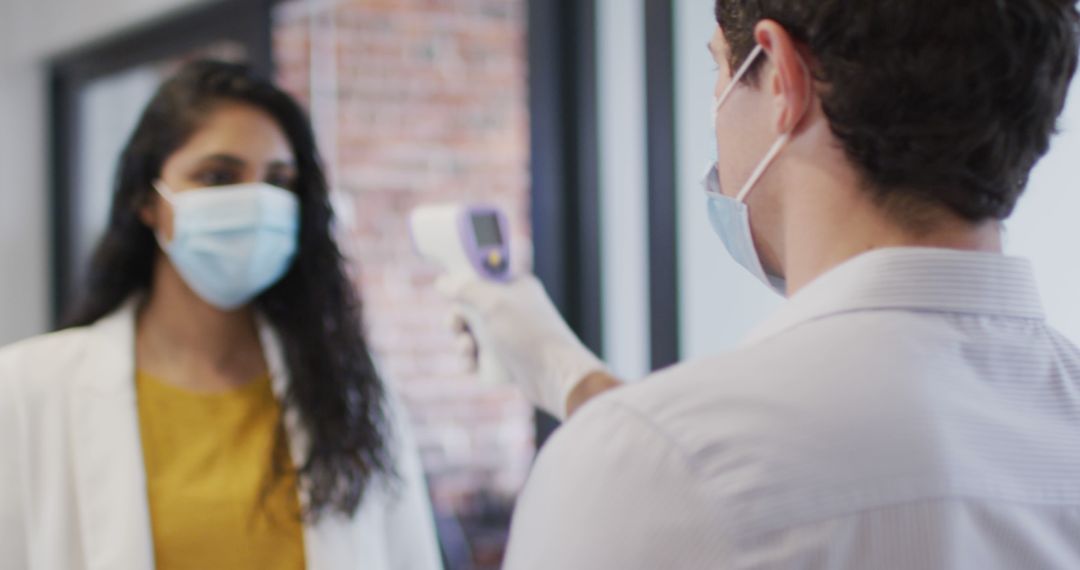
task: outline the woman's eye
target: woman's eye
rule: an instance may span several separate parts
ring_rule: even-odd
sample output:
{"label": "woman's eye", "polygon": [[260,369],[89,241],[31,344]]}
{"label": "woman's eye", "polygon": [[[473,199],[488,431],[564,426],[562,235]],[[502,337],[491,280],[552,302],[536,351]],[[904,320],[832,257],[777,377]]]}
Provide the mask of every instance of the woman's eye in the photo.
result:
{"label": "woman's eye", "polygon": [[292,177],[283,175],[272,175],[267,178],[265,182],[268,184],[281,188],[290,190],[294,190],[295,181]]}
{"label": "woman's eye", "polygon": [[211,171],[205,172],[195,177],[195,181],[205,187],[221,186],[235,184],[236,180],[235,176],[228,172]]}

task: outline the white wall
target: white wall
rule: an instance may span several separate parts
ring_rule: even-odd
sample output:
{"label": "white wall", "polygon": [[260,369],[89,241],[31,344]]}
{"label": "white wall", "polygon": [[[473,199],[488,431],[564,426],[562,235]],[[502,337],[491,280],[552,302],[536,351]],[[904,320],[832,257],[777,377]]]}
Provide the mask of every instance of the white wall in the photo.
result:
{"label": "white wall", "polygon": [[710,122],[715,65],[705,48],[715,30],[712,0],[677,0],[675,4],[676,110],[676,136],[677,152],[680,309],[683,359],[721,352],[734,347],[751,329],[780,303],[781,298],[772,293],[732,260],[709,224],[706,212],[706,201],[700,181],[716,158],[715,138]]}
{"label": "white wall", "polygon": [[597,0],[598,117],[601,159],[600,172],[601,233],[602,245],[602,285],[605,359],[612,370],[622,378],[635,379],[643,377],[650,368],[648,305],[648,252],[646,159],[644,14],[642,0]]}
{"label": "white wall", "polygon": [[0,66],[0,173],[4,174],[0,187],[0,344],[44,330],[48,317],[48,246],[46,222],[45,149],[44,75],[28,62]]}
{"label": "white wall", "polygon": [[[648,248],[646,158],[644,28],[642,0],[597,0],[598,84],[601,163],[601,191],[605,359],[616,374],[626,378],[638,378],[649,369]],[[683,359],[731,349],[759,319],[780,302],[730,260],[708,223],[700,180],[715,157],[715,145],[708,119],[715,68],[704,47],[713,33],[712,0],[678,0],[675,4],[676,71],[677,219],[679,247],[680,311]]]}
{"label": "white wall", "polygon": [[97,79],[84,87],[77,103],[79,107],[78,146],[81,151],[74,166],[77,180],[73,188],[73,202],[77,216],[73,230],[74,264],[72,268],[72,278],[77,284],[87,278],[90,262],[94,251],[107,229],[119,157],[131,136],[144,109],[164,79],[163,72],[150,63]]}
{"label": "white wall", "polygon": [[46,64],[50,56],[180,8],[205,2],[199,0],[0,0],[0,172],[3,176],[0,180],[0,345],[44,331],[49,325],[49,238],[47,136],[47,84]]}
{"label": "white wall", "polygon": [[1061,132],[1053,142],[1050,152],[1036,168],[1025,195],[1021,200],[1014,216],[1007,224],[1006,247],[1008,253],[1023,256],[1032,260],[1050,322],[1076,343],[1080,343],[1080,214],[1080,101],[1080,79],[1074,81],[1069,103],[1061,121]]}

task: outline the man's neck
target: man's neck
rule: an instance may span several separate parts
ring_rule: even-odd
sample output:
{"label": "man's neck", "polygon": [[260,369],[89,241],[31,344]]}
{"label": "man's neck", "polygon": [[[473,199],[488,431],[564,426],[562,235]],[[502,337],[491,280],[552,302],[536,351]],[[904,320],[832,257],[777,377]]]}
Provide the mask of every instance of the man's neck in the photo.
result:
{"label": "man's neck", "polygon": [[796,207],[801,213],[788,222],[785,252],[785,266],[789,294],[793,294],[836,266],[865,253],[880,249],[909,247],[938,248],[999,253],[1003,251],[1000,223],[995,221],[981,224],[973,224],[953,215],[943,212],[931,226],[917,231],[906,228],[894,220],[861,189],[853,187],[849,193],[833,192],[817,195],[829,197],[814,203],[807,201]]}

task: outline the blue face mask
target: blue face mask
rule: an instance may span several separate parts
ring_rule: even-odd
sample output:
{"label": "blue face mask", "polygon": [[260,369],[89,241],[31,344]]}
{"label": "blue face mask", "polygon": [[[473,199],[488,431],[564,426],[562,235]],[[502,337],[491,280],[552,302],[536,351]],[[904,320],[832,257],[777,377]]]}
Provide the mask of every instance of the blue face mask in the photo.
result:
{"label": "blue face mask", "polygon": [[[734,260],[765,284],[781,295],[786,295],[786,282],[784,278],[765,271],[754,243],[746,199],[771,164],[791,139],[790,133],[785,133],[774,144],[734,198],[723,193],[716,163],[712,166],[703,183],[708,201],[708,213],[711,225]],[[763,51],[758,45],[749,55],[744,63],[734,75],[728,87],[714,100],[713,111],[714,129],[718,122],[719,110]]]}
{"label": "blue face mask", "polygon": [[708,201],[708,213],[710,222],[715,232],[721,239],[732,258],[752,274],[780,295],[786,295],[786,282],[784,278],[766,272],[761,262],[753,241],[748,208],[744,202],[721,194],[717,169],[714,164],[703,183]]}
{"label": "blue face mask", "polygon": [[294,194],[284,189],[261,183],[217,187],[174,193],[159,181],[154,187],[173,208],[173,239],[168,243],[159,233],[158,241],[183,279],[197,295],[208,303],[222,310],[234,310],[244,305],[278,281],[287,272],[297,251],[299,227],[299,202]]}

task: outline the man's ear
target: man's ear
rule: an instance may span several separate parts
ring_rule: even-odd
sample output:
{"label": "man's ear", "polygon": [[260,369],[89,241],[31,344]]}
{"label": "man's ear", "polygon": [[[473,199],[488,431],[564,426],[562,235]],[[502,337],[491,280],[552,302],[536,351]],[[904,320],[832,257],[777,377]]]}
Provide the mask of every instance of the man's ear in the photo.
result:
{"label": "man's ear", "polygon": [[779,133],[790,133],[796,130],[803,119],[809,112],[814,96],[813,88],[814,82],[809,66],[799,51],[795,41],[785,29],[775,21],[765,19],[755,27],[755,38],[762,47],[770,64],[764,72],[761,82],[762,88],[774,98],[776,111],[775,125]]}

